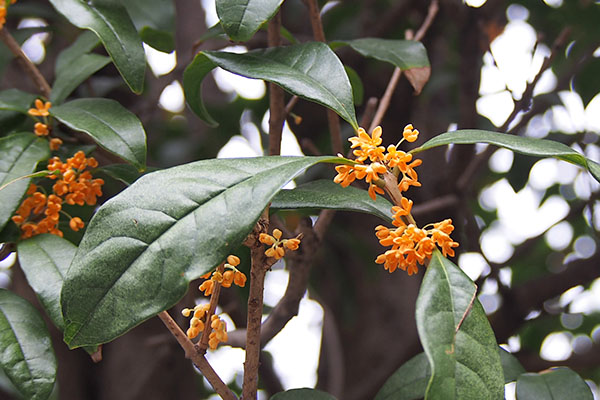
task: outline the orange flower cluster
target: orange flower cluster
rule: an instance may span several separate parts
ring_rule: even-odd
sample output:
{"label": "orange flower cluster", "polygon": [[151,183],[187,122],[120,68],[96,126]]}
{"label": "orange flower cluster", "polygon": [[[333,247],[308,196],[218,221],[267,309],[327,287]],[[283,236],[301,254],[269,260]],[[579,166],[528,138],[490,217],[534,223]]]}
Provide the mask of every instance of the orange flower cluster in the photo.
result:
{"label": "orange flower cluster", "polygon": [[[30,185],[25,198],[12,219],[22,230],[22,238],[28,238],[39,234],[50,233],[63,237],[63,232],[58,229],[58,225],[63,202],[72,205],[95,205],[98,197],[102,195],[101,187],[105,182],[101,179],[93,179],[90,171],[84,171],[88,166],[94,168],[99,165],[93,157],[86,158],[84,152],[80,151],[64,163],[57,157],[50,159],[48,165],[48,170],[54,173],[48,177],[57,181],[52,188],[54,193],[47,195],[34,184]],[[72,230],[77,231],[85,226],[83,222],[79,217],[70,218],[69,225]]]}
{"label": "orange flower cluster", "polygon": [[[411,212],[413,201],[401,196],[400,204],[392,207],[394,229],[380,225],[376,227],[375,232],[382,246],[391,246],[391,248],[376,258],[375,262],[383,265],[390,273],[399,268],[411,275],[418,272],[418,264],[422,265],[430,258],[437,245],[441,248],[444,256],[454,256],[453,248],[460,245],[449,237],[454,228],[450,219],[418,228],[414,222]],[[386,150],[381,144],[381,127],[376,127],[370,136],[360,127],[357,136],[349,139],[352,144],[353,153],[356,157],[357,165],[343,165],[335,167],[338,174],[333,181],[344,187],[348,186],[356,179],[364,179],[370,184],[368,194],[375,201],[377,193],[384,194],[382,187],[387,183],[378,177],[388,172],[399,178],[402,173],[398,188],[402,193],[412,186],[421,186],[414,168],[421,164],[421,160],[412,160],[412,155],[396,149],[402,141],[414,142],[418,137],[419,131],[409,124],[403,129],[403,138],[397,146],[391,145]],[[371,161],[368,165],[363,164],[367,160]]]}
{"label": "orange flower cluster", "polygon": [[[49,110],[51,106],[51,102],[44,102],[40,99],[36,99],[34,104],[36,108],[31,108],[28,110],[28,114],[33,117],[41,117],[43,122],[36,122],[34,126],[34,133],[39,137],[47,137],[50,133],[50,128],[48,124]],[[49,145],[51,150],[58,150],[63,143],[61,139],[57,138],[49,138]]]}
{"label": "orange flower cluster", "polygon": [[[192,316],[189,327],[186,333],[189,339],[195,338],[204,331],[207,319],[210,318],[212,331],[209,335],[208,345],[212,350],[216,349],[219,343],[227,341],[226,323],[216,315],[209,315],[210,309],[210,303],[198,305],[192,309],[186,308],[182,310],[182,316],[187,317]],[[212,295],[217,284],[227,288],[234,284],[244,288],[246,281],[246,276],[240,271],[236,267],[240,264],[240,260],[237,256],[229,255],[222,268],[220,267],[214,272],[209,272],[201,277],[206,279],[199,287],[199,290],[203,292],[207,296]]]}
{"label": "orange flower cluster", "polygon": [[285,253],[285,249],[293,251],[297,250],[301,241],[299,237],[290,239],[285,239],[281,240],[282,231],[278,229],[274,229],[272,236],[262,232],[259,236],[259,241],[265,245],[272,246],[265,251],[265,255],[268,257],[272,257],[278,260],[284,257]]}
{"label": "orange flower cluster", "polygon": [[[335,183],[340,183],[342,187],[347,187],[356,179],[364,179],[369,185],[368,194],[374,201],[377,194],[385,194],[382,188],[384,184],[379,176],[389,171],[394,172],[397,177],[401,172],[402,178],[398,185],[401,192],[407,190],[411,186],[420,186],[415,168],[423,162],[418,159],[412,160],[412,154],[396,149],[403,140],[414,142],[420,133],[409,124],[403,129],[403,138],[398,145],[390,145],[387,149],[381,145],[382,141],[381,136],[383,130],[379,126],[374,129],[371,136],[362,128],[359,128],[357,136],[349,138],[357,164],[336,166],[337,175],[334,179]],[[369,164],[364,163],[369,160]]]}

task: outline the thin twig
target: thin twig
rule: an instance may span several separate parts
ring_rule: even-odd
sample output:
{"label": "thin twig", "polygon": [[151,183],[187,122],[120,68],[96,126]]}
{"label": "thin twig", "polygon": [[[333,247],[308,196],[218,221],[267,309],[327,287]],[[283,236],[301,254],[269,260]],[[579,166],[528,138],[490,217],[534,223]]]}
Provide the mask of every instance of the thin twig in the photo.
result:
{"label": "thin twig", "polygon": [[[373,119],[369,128],[370,133],[376,126],[380,125],[383,118],[390,104],[393,93],[401,76],[402,72],[400,68],[396,67],[389,81],[374,118]],[[432,23],[439,9],[438,2],[437,0],[432,0],[428,10],[428,14],[414,37],[414,40],[418,41],[422,39]]]}
{"label": "thin twig", "polygon": [[[528,82],[526,88],[520,101],[517,102],[513,111],[502,126],[498,129],[502,132],[513,133],[515,130],[508,130],[508,128],[517,116],[522,112],[530,108],[534,89],[536,84],[544,72],[550,67],[553,60],[560,48],[564,46],[570,32],[569,28],[564,28],[552,45],[551,54],[545,58],[539,71],[532,82]],[[474,177],[481,168],[484,163],[488,161],[491,156],[495,151],[495,147],[489,147],[474,158],[457,181],[457,187],[459,192],[464,192],[471,183]]]}
{"label": "thin twig", "polygon": [[233,393],[221,379],[214,370],[203,355],[196,350],[195,346],[168,313],[166,310],[158,314],[159,317],[181,346],[185,353],[185,357],[190,359],[208,381],[219,396],[226,400],[237,400],[237,396]]}
{"label": "thin twig", "polygon": [[44,97],[49,98],[52,89],[39,70],[24,53],[19,45],[5,26],[0,31],[0,40],[2,40],[12,53],[25,71],[30,77],[41,93]]}
{"label": "thin twig", "polygon": [[[213,281],[213,290],[210,299],[209,307],[208,311],[206,315],[205,324],[200,341],[196,345],[197,350],[202,354],[205,354],[208,348],[208,344],[211,330],[212,317],[215,313],[219,298],[222,285],[217,281]],[[216,268],[216,270],[223,275],[224,269],[223,263]]]}
{"label": "thin twig", "polygon": [[[269,155],[279,155],[281,148],[281,141],[283,126],[285,118],[284,90],[274,83],[269,83],[269,100],[270,106],[269,129]],[[281,27],[281,16],[279,12],[268,22],[268,43],[269,47],[278,47],[281,43],[280,31]]]}
{"label": "thin twig", "polygon": [[[332,150],[334,154],[343,153],[343,148],[340,123],[337,115],[332,109],[327,109],[328,126],[330,131]],[[322,42],[326,41],[319,10],[318,4],[316,0],[304,0],[305,4],[307,5],[312,29],[315,40]]]}

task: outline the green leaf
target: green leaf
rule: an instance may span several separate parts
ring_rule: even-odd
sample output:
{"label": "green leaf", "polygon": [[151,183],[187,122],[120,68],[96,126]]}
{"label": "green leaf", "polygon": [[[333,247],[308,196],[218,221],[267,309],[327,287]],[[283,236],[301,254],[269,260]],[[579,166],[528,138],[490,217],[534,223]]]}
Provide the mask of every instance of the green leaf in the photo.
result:
{"label": "green leaf", "polygon": [[212,69],[218,66],[230,72],[251,78],[261,79],[278,84],[290,93],[325,106],[333,110],[354,127],[358,129],[353,103],[352,89],[342,63],[328,46],[319,42],[309,42],[304,44],[265,49],[260,49],[241,54],[213,51],[200,52],[184,72],[183,84],[187,102],[195,113],[208,123],[215,125],[214,121],[207,112],[202,101],[200,90],[203,79]]}
{"label": "green leaf", "polygon": [[91,136],[101,147],[129,162],[141,171],[145,168],[146,156],[146,136],[142,125],[137,117],[114,100],[101,98],[87,98],[74,100],[50,109],[51,114],[63,123],[72,129],[84,132]]}
{"label": "green leaf", "polygon": [[552,157],[578,165],[586,169],[593,175],[596,180],[600,181],[600,164],[588,159],[573,149],[559,142],[541,139],[517,136],[504,133],[480,130],[458,130],[441,134],[431,139],[419,147],[410,151],[410,153],[417,153],[432,148],[449,144],[463,144],[486,143],[505,148],[520,153],[532,156],[543,157]]}
{"label": "green leaf", "polygon": [[426,398],[447,400],[456,399],[503,399],[504,389],[504,378],[497,344],[492,330],[481,305],[476,298],[476,288],[473,282],[455,265],[435,250],[425,274],[417,300],[416,309],[417,326],[422,345],[432,368],[432,376],[427,389]]}
{"label": "green leaf", "polygon": [[579,375],[570,369],[565,367],[559,367],[543,371],[539,373],[524,373],[518,378],[516,386],[516,398],[519,400],[547,400],[564,399],[593,400],[593,395],[589,387]]}
{"label": "green leaf", "polygon": [[522,365],[520,363],[515,356],[501,347],[499,347],[500,357],[501,362],[503,370],[504,378],[505,383],[516,381],[521,374],[526,372]]}
{"label": "green leaf", "polygon": [[384,384],[377,394],[374,400],[418,400],[424,397],[431,374],[429,362],[425,353],[420,353],[401,366]]}
{"label": "green leaf", "polygon": [[158,0],[126,0],[123,4],[131,17],[135,26],[138,30],[141,38],[148,45],[160,51],[170,53],[175,49],[174,31],[175,25],[175,8],[172,1]]}
{"label": "green leaf", "polygon": [[124,6],[119,2],[112,0],[92,0],[88,1],[78,0],[50,0],[50,3],[74,25],[82,29],[87,29],[92,31],[99,37],[122,77],[133,92],[138,93],[142,92],[146,64],[144,51],[138,34]]}
{"label": "green leaf", "polygon": [[51,91],[50,101],[57,104],[63,102],[75,89],[92,75],[104,67],[110,62],[110,58],[95,54],[83,54],[78,58],[77,62],[72,63],[60,70],[59,69]]}
{"label": "green leaf", "polygon": [[16,89],[9,89],[0,92],[0,110],[4,110],[15,111],[26,115],[28,111],[31,107],[31,105],[38,96],[33,94]]}
{"label": "green leaf", "polygon": [[18,180],[12,183],[15,179],[20,178],[35,171],[38,162],[46,159],[50,156],[50,152],[47,140],[41,139],[30,133],[19,133],[0,138],[0,187],[7,185],[0,192],[0,231],[4,228],[7,223],[19,206],[22,198],[25,194],[29,186],[31,179],[27,178]]}
{"label": "green leaf", "polygon": [[52,391],[56,377],[57,364],[46,325],[38,312],[30,303],[18,296],[4,289],[0,289],[0,365],[11,381],[26,399],[39,400],[47,399]]}
{"label": "green leaf", "polygon": [[276,13],[283,0],[216,0],[216,9],[220,22],[228,36],[234,41],[242,42],[247,41],[252,38],[256,31]]}
{"label": "green leaf", "polygon": [[118,180],[124,183],[129,186],[130,185],[141,176],[141,173],[134,167],[129,164],[113,164],[99,167],[96,171],[102,172],[114,179]]}
{"label": "green leaf", "polygon": [[392,204],[380,195],[375,202],[369,196],[367,191],[351,186],[344,188],[330,180],[318,180],[303,184],[293,189],[287,190],[282,190],[276,195],[271,204],[271,209],[304,209],[308,208],[325,209],[333,209],[362,212],[377,216],[389,222],[393,220],[391,212]]}
{"label": "green leaf", "polygon": [[77,247],[67,240],[52,234],[43,234],[19,242],[17,249],[20,264],[29,284],[36,293],[50,318],[61,331],[65,328],[60,305],[60,294],[65,276],[73,258]]}
{"label": "green leaf", "polygon": [[341,45],[348,45],[363,56],[374,58],[381,61],[389,63],[401,69],[406,75],[418,94],[430,76],[430,65],[426,50],[422,43],[414,40],[400,40],[373,38],[362,38],[354,40],[332,42],[331,46],[335,48]]}
{"label": "green leaf", "polygon": [[98,37],[93,31],[83,31],[71,45],[62,51],[57,58],[55,67],[55,71],[60,72],[62,69],[70,67],[73,63],[77,62],[80,57],[96,48],[100,42]]}
{"label": "green leaf", "polygon": [[190,281],[199,277],[220,263],[245,239],[266,206],[277,192],[291,179],[312,165],[322,162],[347,163],[344,159],[333,157],[261,157],[257,158],[204,160],[147,174],[101,206],[88,225],[64,284],[61,298],[63,315],[65,319],[65,342],[71,347],[100,344],[110,341],[138,324],[177,303],[185,293]]}
{"label": "green leaf", "polygon": [[344,67],[347,74],[352,87],[353,96],[353,100],[355,105],[359,106],[363,103],[364,95],[364,87],[361,79],[357,72],[349,66],[345,65]]}
{"label": "green leaf", "polygon": [[301,388],[297,389],[293,389],[278,393],[271,397],[271,400],[335,400],[335,397],[325,392],[314,389],[308,388]]}

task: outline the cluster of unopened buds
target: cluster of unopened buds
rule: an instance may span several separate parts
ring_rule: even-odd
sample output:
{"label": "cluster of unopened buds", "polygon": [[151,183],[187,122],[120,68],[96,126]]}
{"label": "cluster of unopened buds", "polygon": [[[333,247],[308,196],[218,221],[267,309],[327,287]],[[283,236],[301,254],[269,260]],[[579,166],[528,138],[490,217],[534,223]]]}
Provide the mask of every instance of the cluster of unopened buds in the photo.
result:
{"label": "cluster of unopened buds", "polygon": [[[193,309],[185,308],[182,311],[182,316],[187,317],[192,316],[188,329],[186,333],[189,339],[193,339],[205,331],[207,320],[210,320],[210,331],[208,339],[208,345],[212,350],[216,349],[219,343],[227,341],[227,329],[226,322],[221,319],[215,314],[211,314],[210,307],[210,303],[196,305]],[[240,264],[240,260],[237,256],[229,255],[226,262],[215,270],[201,277],[207,279],[199,286],[199,290],[203,292],[207,296],[212,296],[217,285],[227,288],[234,284],[240,287],[244,287],[246,282],[246,276],[236,268]]]}
{"label": "cluster of unopened buds", "polygon": [[7,8],[8,4],[8,3],[13,4],[17,1],[15,0],[10,0],[10,2],[6,0],[0,0],[0,29],[2,29],[6,21]]}
{"label": "cluster of unopened buds", "polygon": [[22,238],[28,238],[39,234],[50,233],[62,237],[63,233],[58,227],[61,213],[69,218],[69,227],[76,232],[85,226],[80,217],[71,217],[62,210],[63,203],[71,205],[96,205],[97,197],[102,195],[101,187],[105,182],[101,179],[94,179],[89,171],[84,170],[88,167],[94,168],[99,165],[93,157],[86,157],[84,151],[79,151],[64,164],[57,156],[48,161],[48,178],[57,181],[52,187],[53,193],[48,195],[42,187],[34,184],[30,185],[25,198],[12,219],[22,230]]}
{"label": "cluster of unopened buds", "polygon": [[281,239],[282,235],[282,231],[277,228],[273,230],[273,234],[271,235],[262,232],[259,236],[259,241],[264,244],[270,246],[265,252],[265,256],[274,258],[278,260],[284,257],[286,249],[293,251],[297,250],[301,241],[299,237],[288,239]]}
{"label": "cluster of unopened buds", "polygon": [[[333,181],[346,187],[356,180],[364,179],[369,185],[368,194],[374,201],[377,194],[385,194],[384,188],[393,192],[396,188],[389,188],[387,181],[383,177],[386,173],[394,176],[399,193],[405,192],[412,186],[421,186],[415,168],[422,164],[421,160],[412,158],[412,154],[397,149],[403,141],[413,142],[417,140],[419,131],[409,124],[403,129],[403,137],[397,145],[391,145],[386,148],[381,145],[382,127],[376,127],[370,136],[363,128],[359,128],[358,135],[349,139],[353,153],[356,157],[355,164],[336,166],[337,175]],[[413,202],[400,194],[394,199],[399,203],[392,208],[394,229],[380,225],[376,227],[376,233],[381,245],[392,248],[376,258],[376,263],[381,264],[391,273],[398,268],[404,270],[410,275],[418,272],[418,264],[424,265],[431,257],[436,245],[441,248],[444,256],[454,256],[453,248],[460,245],[449,237],[454,228],[450,219],[419,228],[411,214]]]}
{"label": "cluster of unopened buds", "polygon": [[50,130],[49,117],[50,115],[49,110],[51,106],[51,102],[44,102],[40,99],[36,99],[34,104],[36,108],[31,108],[27,111],[30,116],[35,118],[36,122],[34,125],[34,133],[39,137],[48,137],[49,141],[49,145],[50,149],[55,151],[59,149],[63,142],[60,138],[49,138]]}

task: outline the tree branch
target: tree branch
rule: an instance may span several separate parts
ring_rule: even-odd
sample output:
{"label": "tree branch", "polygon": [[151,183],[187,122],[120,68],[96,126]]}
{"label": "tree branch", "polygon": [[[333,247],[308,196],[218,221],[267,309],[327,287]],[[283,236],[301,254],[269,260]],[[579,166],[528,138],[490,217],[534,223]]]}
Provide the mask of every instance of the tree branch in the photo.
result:
{"label": "tree branch", "polygon": [[30,77],[41,93],[44,97],[49,98],[52,89],[37,67],[29,59],[22,50],[20,46],[9,32],[7,28],[3,27],[0,31],[0,39],[9,49],[13,55],[14,55],[21,66]]}
{"label": "tree branch", "polygon": [[179,343],[185,353],[185,357],[190,359],[208,381],[216,392],[218,394],[225,400],[237,400],[237,397],[220,378],[203,355],[196,350],[195,346],[168,313],[166,310],[158,314],[158,316]]}

